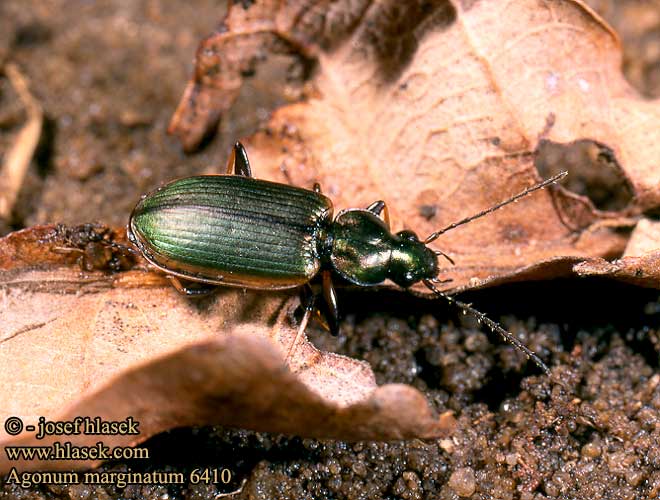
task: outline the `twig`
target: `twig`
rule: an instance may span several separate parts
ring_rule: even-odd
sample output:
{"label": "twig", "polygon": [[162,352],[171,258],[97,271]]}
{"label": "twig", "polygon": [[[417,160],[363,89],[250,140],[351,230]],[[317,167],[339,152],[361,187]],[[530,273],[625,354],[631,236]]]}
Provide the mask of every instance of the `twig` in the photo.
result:
{"label": "twig", "polygon": [[18,95],[26,110],[27,116],[27,122],[18,133],[12,146],[6,156],[0,172],[0,220],[9,220],[15,203],[24,180],[26,172],[38,144],[41,135],[43,120],[42,108],[29,91],[26,79],[14,63],[6,63],[4,71]]}
{"label": "twig", "polygon": [[223,493],[219,493],[215,495],[214,500],[216,500],[220,498],[225,498],[233,496],[241,493],[247,482],[247,478],[244,478],[241,484],[237,490],[231,492]]}

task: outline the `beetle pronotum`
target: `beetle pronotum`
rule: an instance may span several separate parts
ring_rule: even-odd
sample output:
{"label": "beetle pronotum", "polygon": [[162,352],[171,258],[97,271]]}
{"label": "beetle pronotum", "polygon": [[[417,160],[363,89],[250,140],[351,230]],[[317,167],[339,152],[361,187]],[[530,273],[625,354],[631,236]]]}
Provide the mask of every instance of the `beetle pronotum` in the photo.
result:
{"label": "beetle pronotum", "polygon": [[[496,205],[435,232],[421,241],[413,231],[390,232],[388,206],[382,201],[376,201],[364,209],[344,209],[333,218],[333,204],[316,185],[310,190],[253,178],[245,148],[238,142],[232,150],[225,175],[196,176],[172,181],[142,198],[131,215],[128,225],[128,236],[148,261],[166,273],[178,290],[189,295],[209,292],[184,287],[178,278],[209,285],[224,285],[273,290],[307,286],[313,278],[320,274],[323,295],[327,307],[326,320],[333,335],[338,331],[337,297],[332,282],[333,273],[358,286],[375,286],[388,279],[404,289],[420,281],[430,290],[471,314],[528,356],[547,374],[549,369],[538,356],[502,327],[471,306],[438,290],[438,257],[450,258],[442,252],[429,247],[441,234],[484,215],[561,179],[565,172],[539,183]],[[313,294],[292,347],[296,346],[313,309]]]}

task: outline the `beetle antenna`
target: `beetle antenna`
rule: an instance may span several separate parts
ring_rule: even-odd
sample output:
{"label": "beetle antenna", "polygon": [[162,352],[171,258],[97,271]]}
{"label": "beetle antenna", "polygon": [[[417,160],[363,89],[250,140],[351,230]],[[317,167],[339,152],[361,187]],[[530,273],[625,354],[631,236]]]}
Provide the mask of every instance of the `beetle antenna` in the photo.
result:
{"label": "beetle antenna", "polygon": [[521,192],[495,205],[476,214],[455,222],[440,230],[433,233],[426,238],[423,243],[428,244],[437,239],[442,234],[450,230],[488,214],[521,198],[524,197],[533,192],[543,188],[560,180],[567,175],[567,171],[563,171],[558,174],[546,180],[527,188]]}
{"label": "beetle antenna", "polygon": [[551,372],[547,365],[541,360],[539,356],[532,351],[511,333],[506,330],[497,323],[489,318],[483,313],[475,309],[471,305],[458,300],[451,296],[441,291],[429,280],[423,280],[423,283],[435,294],[446,299],[449,303],[454,304],[466,313],[468,312],[477,318],[477,320],[484,323],[490,328],[492,332],[500,334],[504,340],[508,342],[522,352],[538,366],[546,375],[550,376]]}

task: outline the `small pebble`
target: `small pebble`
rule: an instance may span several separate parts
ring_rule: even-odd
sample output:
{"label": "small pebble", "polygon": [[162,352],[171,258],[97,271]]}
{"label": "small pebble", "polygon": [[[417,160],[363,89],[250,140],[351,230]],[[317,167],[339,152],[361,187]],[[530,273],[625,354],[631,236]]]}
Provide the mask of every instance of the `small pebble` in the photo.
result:
{"label": "small pebble", "polygon": [[476,490],[476,484],[475,475],[473,469],[468,467],[462,467],[454,471],[451,475],[448,483],[450,488],[457,494],[462,497],[470,497]]}
{"label": "small pebble", "polygon": [[581,452],[582,456],[589,458],[596,458],[601,455],[601,450],[600,446],[594,443],[587,443],[582,447]]}

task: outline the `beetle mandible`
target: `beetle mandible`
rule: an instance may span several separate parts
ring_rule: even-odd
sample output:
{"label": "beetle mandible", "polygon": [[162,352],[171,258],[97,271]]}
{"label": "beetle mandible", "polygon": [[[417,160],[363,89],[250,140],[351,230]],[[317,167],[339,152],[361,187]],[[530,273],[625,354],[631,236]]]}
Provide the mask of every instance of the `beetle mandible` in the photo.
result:
{"label": "beetle mandible", "polygon": [[[413,231],[390,232],[388,206],[382,201],[376,201],[364,209],[343,209],[333,219],[333,203],[322,192],[318,184],[311,190],[253,178],[246,150],[237,142],[230,155],[226,174],[191,177],[175,180],[142,197],[130,216],[127,233],[130,240],[150,263],[165,272],[179,291],[188,295],[208,293],[208,289],[195,289],[184,286],[178,278],[209,285],[223,285],[272,290],[309,286],[311,280],[320,274],[323,296],[327,311],[325,315],[331,333],[337,334],[339,328],[337,298],[332,282],[333,273],[358,286],[374,286],[389,280],[405,289],[420,281],[433,292],[475,316],[529,357],[548,375],[549,369],[539,357],[509,332],[470,305],[441,292],[434,284],[443,282],[438,279],[438,257],[451,258],[428,245],[445,232],[473,220],[561,179],[565,172],[539,183],[496,205],[435,232],[421,241]],[[314,307],[314,297],[312,293],[292,349],[296,345]]]}

